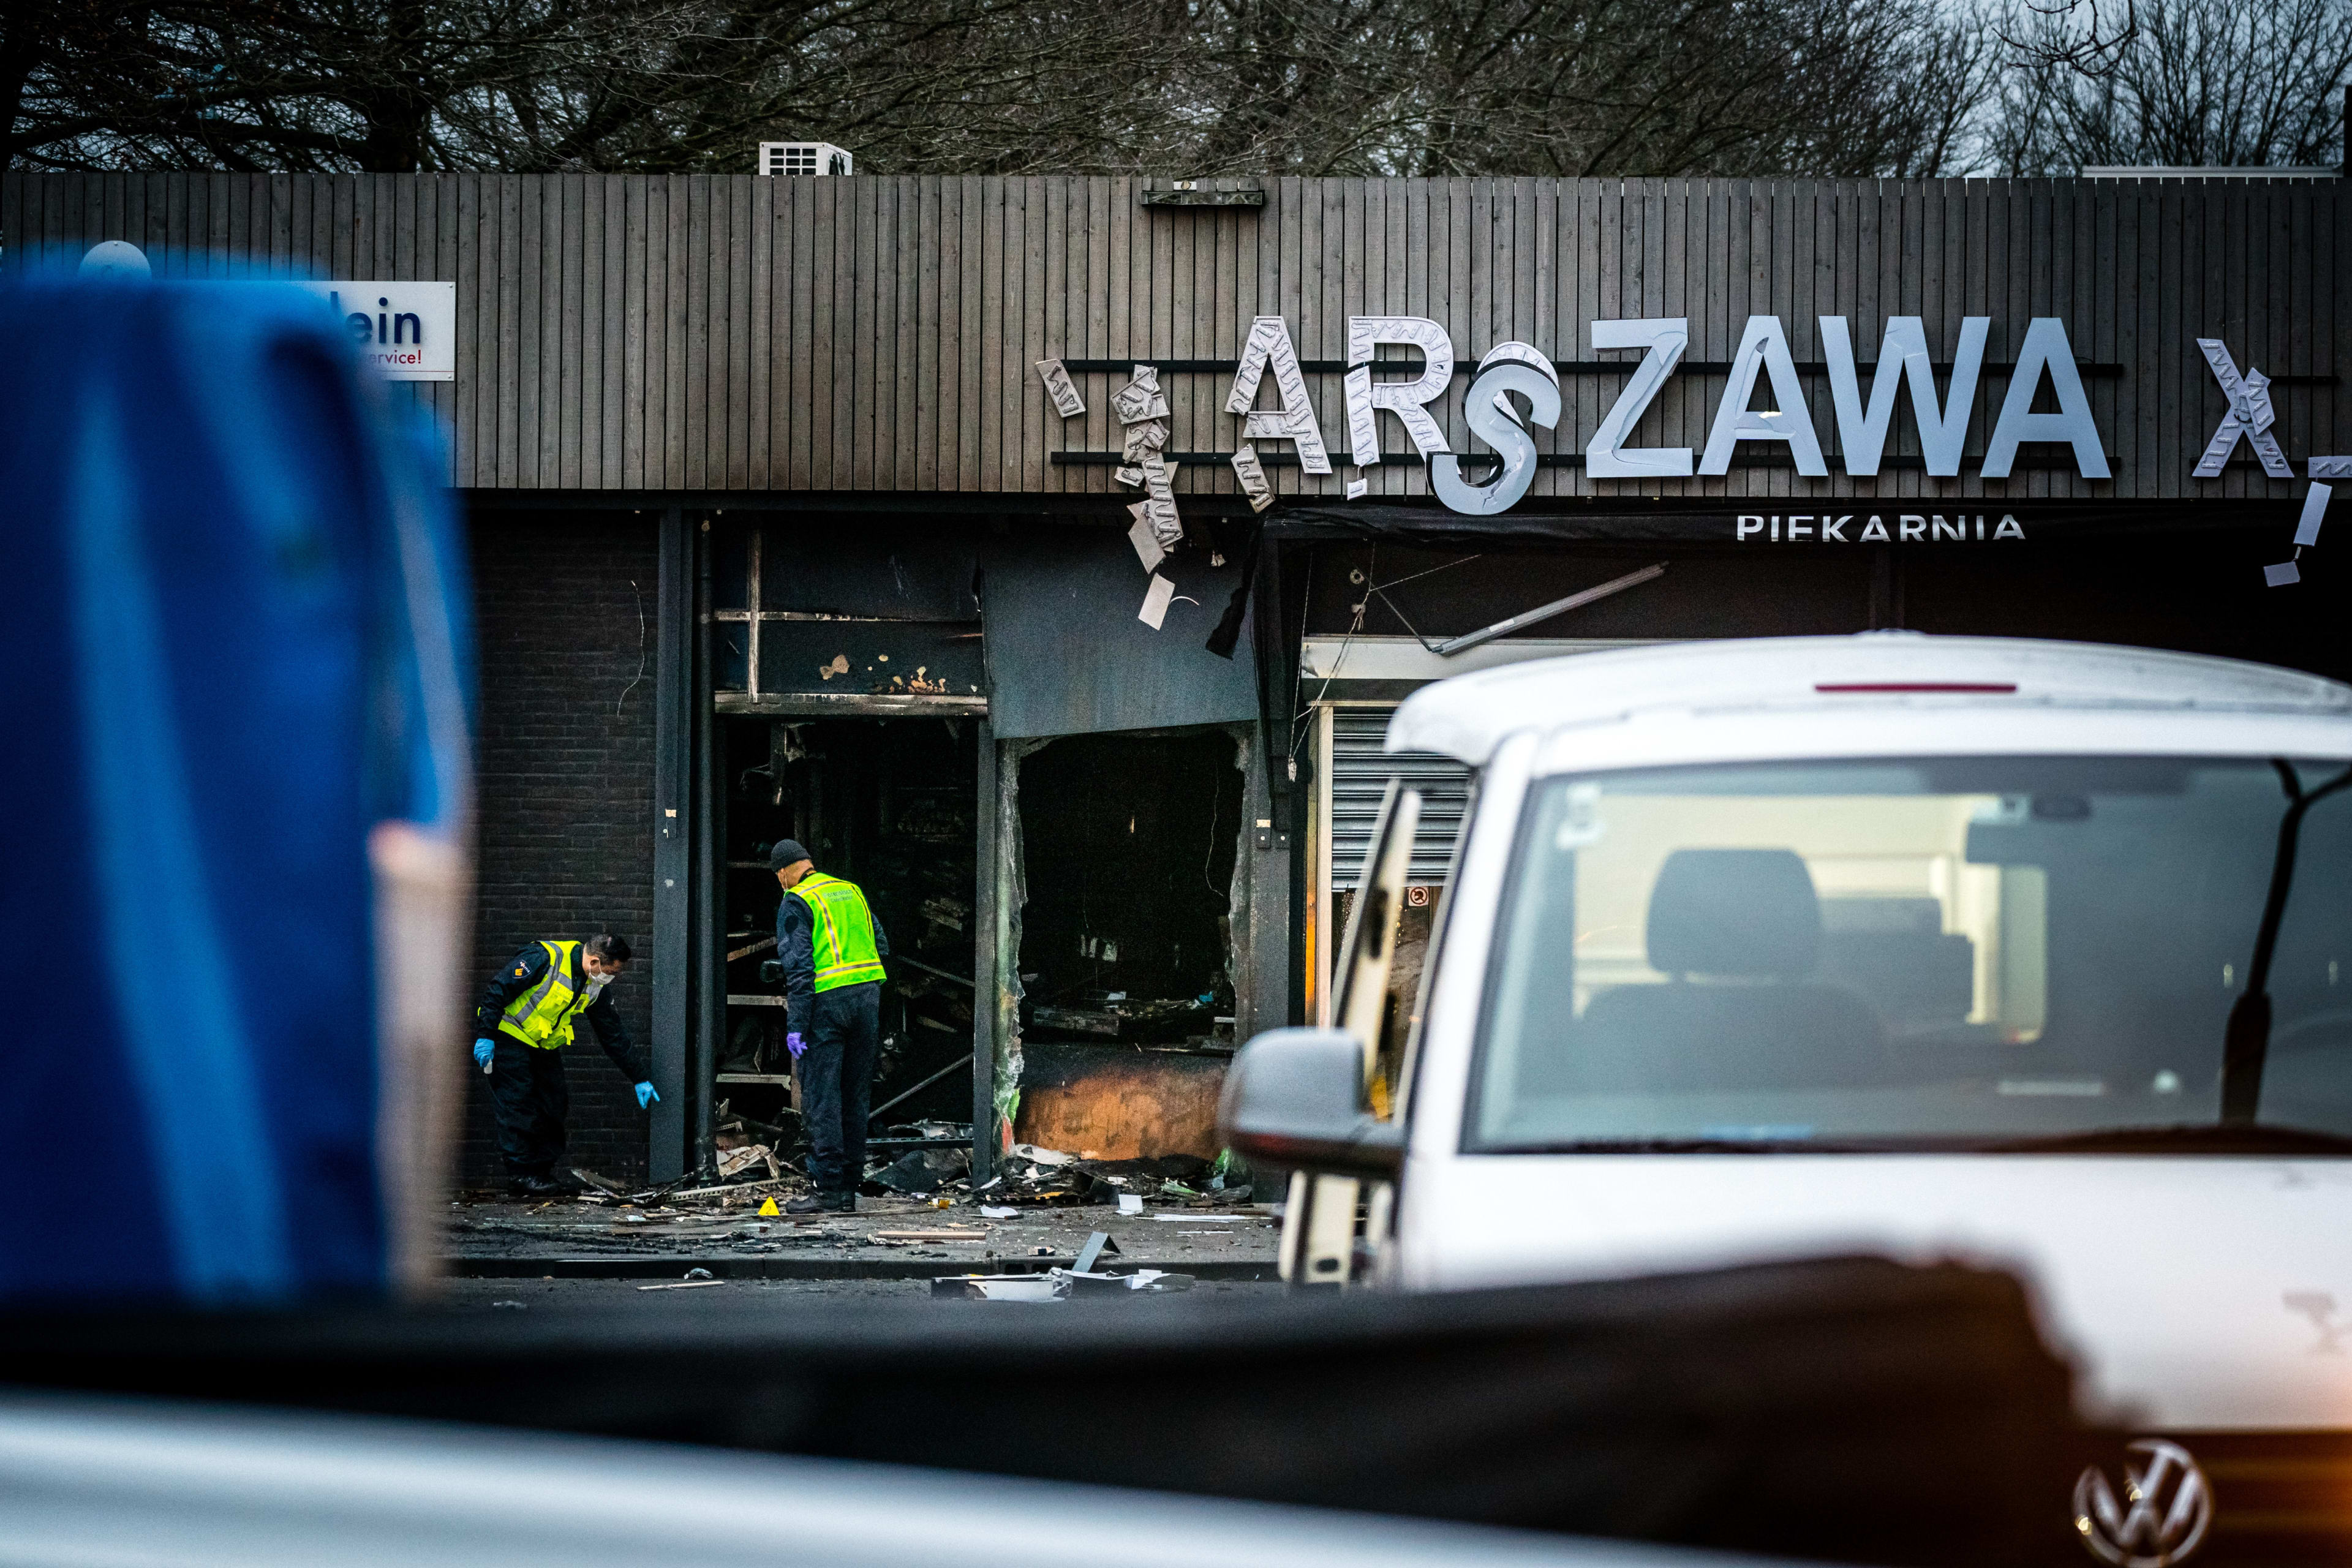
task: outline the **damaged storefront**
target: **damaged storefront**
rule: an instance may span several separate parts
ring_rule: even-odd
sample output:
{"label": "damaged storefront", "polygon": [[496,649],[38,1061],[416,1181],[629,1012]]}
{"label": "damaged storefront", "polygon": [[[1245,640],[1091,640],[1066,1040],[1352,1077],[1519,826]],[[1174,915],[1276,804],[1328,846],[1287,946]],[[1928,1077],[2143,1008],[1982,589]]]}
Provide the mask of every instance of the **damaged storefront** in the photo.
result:
{"label": "damaged storefront", "polygon": [[[824,518],[737,510],[712,521],[710,609],[713,796],[709,829],[723,847],[724,1025],[713,1084],[713,1146],[723,1167],[730,1146],[790,1141],[795,1089],[785,1052],[782,999],[763,972],[779,893],[767,867],[771,844],[790,837],[866,891],[893,944],[875,1097],[877,1176],[885,1187],[925,1193],[1014,1149],[1074,1154],[1087,1169],[1020,1156],[1013,1184],[1087,1194],[1089,1170],[1223,1185],[1213,1110],[1242,1007],[1256,1005],[1240,847],[1257,741],[1255,662],[1245,638],[1229,658],[1158,635],[1126,603],[1136,556],[1126,538],[1003,521],[958,533],[870,513]],[[1169,579],[1192,601],[1234,595],[1240,574],[1212,551]]]}
{"label": "damaged storefront", "polygon": [[409,322],[436,371],[392,384],[433,413],[470,516],[484,649],[478,978],[528,941],[615,929],[642,954],[618,1005],[650,1042],[661,1100],[643,1114],[587,1047],[574,1079],[573,1150],[619,1175],[747,1174],[794,1142],[768,847],[790,837],[868,891],[894,945],[873,1135],[902,1187],[1018,1172],[1034,1191],[1094,1192],[1084,1161],[1192,1185],[1222,1180],[1213,1110],[1230,1051],[1256,1030],[1318,1016],[1374,812],[1397,773],[1425,795],[1402,925],[1398,1005],[1436,919],[1471,782],[1450,763],[1384,753],[1386,713],[1429,681],[1498,663],[1644,641],[1878,630],[2064,637],[2212,651],[2343,675],[2342,599],[2325,538],[2352,304],[2340,299],[2352,222],[2336,180],[1989,182],[1247,181],[855,177],[7,175],[0,198],[11,253],[72,257],[108,238],[140,244],[161,277],[308,277],[375,297],[433,282]]}

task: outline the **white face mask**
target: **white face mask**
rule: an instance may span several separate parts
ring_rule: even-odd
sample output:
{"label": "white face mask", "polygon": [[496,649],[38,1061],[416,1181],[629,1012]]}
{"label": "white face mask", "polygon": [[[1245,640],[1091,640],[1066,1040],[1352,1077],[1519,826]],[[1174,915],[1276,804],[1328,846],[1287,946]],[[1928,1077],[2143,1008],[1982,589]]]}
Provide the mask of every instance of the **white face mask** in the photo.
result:
{"label": "white face mask", "polygon": [[593,1002],[605,986],[615,977],[612,973],[592,972],[587,972],[588,992],[589,999]]}

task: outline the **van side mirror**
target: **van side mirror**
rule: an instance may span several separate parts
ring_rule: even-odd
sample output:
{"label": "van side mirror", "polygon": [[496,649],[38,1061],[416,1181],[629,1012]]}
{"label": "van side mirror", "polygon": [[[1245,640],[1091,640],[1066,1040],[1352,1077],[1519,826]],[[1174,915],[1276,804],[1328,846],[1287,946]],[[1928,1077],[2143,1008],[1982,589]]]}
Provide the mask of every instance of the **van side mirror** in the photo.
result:
{"label": "van side mirror", "polygon": [[1268,1031],[1251,1039],[1233,1060],[1222,1094],[1218,1121],[1225,1143],[1253,1163],[1376,1180],[1393,1180],[1403,1163],[1402,1125],[1376,1120],[1364,1101],[1364,1050],[1348,1032],[1333,1029],[1297,1027]]}

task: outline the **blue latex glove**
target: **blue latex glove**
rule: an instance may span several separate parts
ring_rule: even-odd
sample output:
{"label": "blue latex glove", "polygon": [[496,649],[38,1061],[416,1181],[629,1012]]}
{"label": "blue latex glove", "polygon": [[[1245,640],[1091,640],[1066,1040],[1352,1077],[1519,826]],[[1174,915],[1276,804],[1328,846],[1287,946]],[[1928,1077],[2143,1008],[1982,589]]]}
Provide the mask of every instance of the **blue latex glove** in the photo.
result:
{"label": "blue latex glove", "polygon": [[491,1038],[482,1037],[476,1041],[473,1049],[473,1057],[481,1070],[487,1074],[492,1070],[495,1045]]}
{"label": "blue latex glove", "polygon": [[797,1063],[805,1049],[805,1045],[802,1035],[796,1031],[787,1032],[786,1043],[789,1053],[793,1062]]}
{"label": "blue latex glove", "polygon": [[635,1094],[641,1110],[646,1109],[650,1102],[658,1101],[660,1098],[650,1081],[641,1081],[635,1086]]}

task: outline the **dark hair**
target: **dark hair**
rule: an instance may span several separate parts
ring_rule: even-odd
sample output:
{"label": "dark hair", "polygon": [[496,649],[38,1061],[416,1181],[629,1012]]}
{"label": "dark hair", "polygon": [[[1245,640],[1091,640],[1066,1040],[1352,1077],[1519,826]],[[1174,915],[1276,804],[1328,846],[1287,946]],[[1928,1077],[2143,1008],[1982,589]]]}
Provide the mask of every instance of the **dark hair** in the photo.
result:
{"label": "dark hair", "polygon": [[603,963],[614,964],[625,964],[631,961],[631,949],[624,939],[615,934],[603,933],[588,939],[584,945],[585,952]]}

